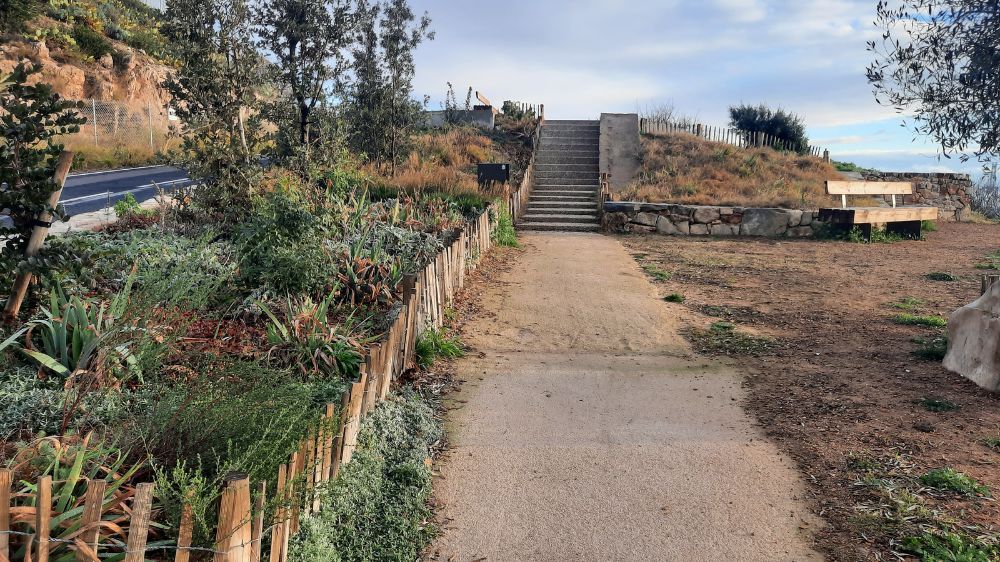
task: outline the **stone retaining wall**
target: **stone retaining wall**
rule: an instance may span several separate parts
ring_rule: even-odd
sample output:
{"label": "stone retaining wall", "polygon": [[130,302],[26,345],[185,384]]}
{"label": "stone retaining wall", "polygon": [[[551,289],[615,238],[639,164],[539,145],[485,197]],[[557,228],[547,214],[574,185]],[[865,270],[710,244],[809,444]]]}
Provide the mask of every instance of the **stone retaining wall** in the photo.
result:
{"label": "stone retaining wall", "polygon": [[656,232],[668,235],[755,236],[778,237],[810,237],[824,225],[818,221],[818,212],[776,208],[753,208],[620,202],[605,202],[601,221],[603,230],[614,232]]}
{"label": "stone retaining wall", "polygon": [[911,182],[914,187],[914,195],[903,197],[905,205],[929,205],[939,208],[939,219],[946,221],[968,221],[971,217],[971,190],[973,186],[970,176],[966,174],[932,173],[879,172],[864,172],[864,179],[870,181],[901,182]]}

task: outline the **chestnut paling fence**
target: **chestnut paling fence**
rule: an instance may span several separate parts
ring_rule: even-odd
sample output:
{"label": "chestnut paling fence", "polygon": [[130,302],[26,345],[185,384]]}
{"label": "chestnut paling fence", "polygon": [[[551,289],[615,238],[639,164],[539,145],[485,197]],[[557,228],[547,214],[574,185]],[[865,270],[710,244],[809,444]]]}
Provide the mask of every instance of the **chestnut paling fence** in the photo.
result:
{"label": "chestnut paling fence", "polygon": [[[492,205],[465,226],[449,244],[418,273],[405,277],[402,286],[402,306],[385,337],[369,349],[359,377],[343,395],[340,405],[328,404],[313,432],[302,439],[296,452],[278,469],[276,490],[268,491],[264,482],[254,483],[239,474],[228,478],[220,498],[214,547],[192,547],[194,519],[191,506],[185,506],[176,539],[149,541],[149,534],[154,508],[154,483],[141,483],[130,493],[106,499],[107,480],[88,480],[84,504],[61,513],[55,508],[39,509],[35,506],[53,506],[53,481],[51,475],[40,476],[27,493],[12,494],[12,470],[0,468],[0,562],[22,559],[40,562],[62,559],[97,562],[112,557],[126,561],[212,559],[216,562],[286,562],[289,540],[298,530],[302,516],[322,509],[319,491],[338,475],[340,468],[349,463],[356,449],[361,420],[386,398],[393,383],[408,369],[416,365],[415,343],[422,331],[443,326],[444,313],[466,281],[466,276],[490,249],[498,212],[511,212],[510,201],[519,200],[518,189],[498,207]],[[127,515],[127,532],[120,532],[125,525],[108,521],[101,515],[113,507],[120,508]],[[267,505],[278,507],[265,519]]]}
{"label": "chestnut paling fence", "polygon": [[[795,149],[787,141],[766,133],[745,131],[727,127],[710,126],[692,122],[679,122],[642,118],[640,122],[640,132],[651,135],[676,133],[685,132],[715,142],[727,144],[741,148],[768,147],[778,150],[791,150]],[[816,146],[808,146],[807,154],[829,161],[830,157],[829,150]]]}

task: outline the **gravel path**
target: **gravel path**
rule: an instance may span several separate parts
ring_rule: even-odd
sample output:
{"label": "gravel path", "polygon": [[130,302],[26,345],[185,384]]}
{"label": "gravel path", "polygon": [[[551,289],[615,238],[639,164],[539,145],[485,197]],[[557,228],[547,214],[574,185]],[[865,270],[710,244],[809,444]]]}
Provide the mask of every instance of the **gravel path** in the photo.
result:
{"label": "gravel path", "polygon": [[809,534],[817,525],[799,499],[803,487],[793,466],[759,435],[742,409],[742,377],[727,365],[694,357],[678,333],[684,308],[658,301],[655,290],[618,240],[595,234],[541,233],[522,236],[525,249],[509,272],[492,281],[481,307],[485,312],[467,325],[464,340],[476,350],[457,364],[458,376],[467,382],[453,398],[448,430],[452,447],[440,466],[434,489],[443,533],[428,552],[431,559],[461,562],[512,560],[821,560],[811,548]]}

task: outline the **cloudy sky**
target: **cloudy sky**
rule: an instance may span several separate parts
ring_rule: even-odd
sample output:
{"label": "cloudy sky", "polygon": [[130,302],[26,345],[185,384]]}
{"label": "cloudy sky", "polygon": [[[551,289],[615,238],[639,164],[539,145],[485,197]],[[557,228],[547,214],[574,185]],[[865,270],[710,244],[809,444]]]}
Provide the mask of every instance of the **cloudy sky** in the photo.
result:
{"label": "cloudy sky", "polygon": [[876,0],[509,0],[495,3],[442,0],[412,0],[413,8],[430,12],[437,39],[418,48],[416,93],[430,95],[432,108],[439,107],[450,80],[462,100],[469,85],[497,103],[509,99],[545,104],[547,118],[595,118],[602,112],[634,112],[663,103],[672,103],[678,111],[712,125],[725,125],[729,104],[765,102],[803,115],[813,144],[829,147],[835,159],[896,171],[976,171],[978,165],[936,158],[935,147],[901,126],[904,120],[891,109],[877,105],[864,75],[871,58],[865,42],[879,35],[873,24]]}

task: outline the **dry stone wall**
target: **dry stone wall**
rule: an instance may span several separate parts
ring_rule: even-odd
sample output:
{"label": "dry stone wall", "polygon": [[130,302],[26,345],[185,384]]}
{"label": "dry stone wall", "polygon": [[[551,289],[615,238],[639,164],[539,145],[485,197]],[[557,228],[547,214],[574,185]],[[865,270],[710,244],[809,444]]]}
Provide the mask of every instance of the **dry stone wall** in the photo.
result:
{"label": "dry stone wall", "polygon": [[873,171],[864,173],[864,179],[870,181],[899,182],[909,182],[913,184],[914,190],[913,196],[904,196],[904,205],[929,205],[939,208],[939,219],[945,221],[968,221],[971,217],[971,191],[973,186],[970,176],[966,174],[886,172]]}
{"label": "dry stone wall", "polygon": [[776,208],[757,208],[621,202],[605,202],[601,225],[606,231],[619,232],[655,232],[667,235],[798,237],[812,237],[824,224],[818,221],[818,211],[810,211]]}

